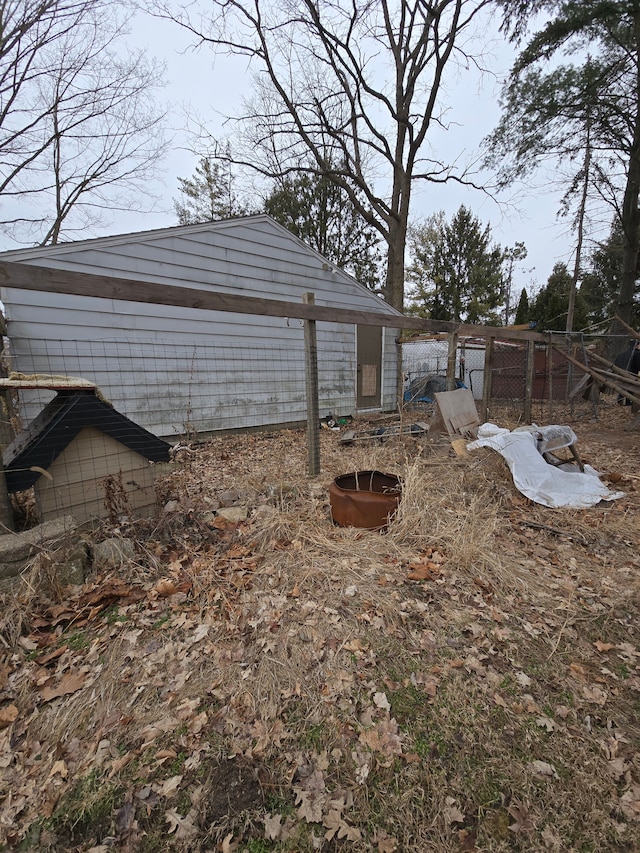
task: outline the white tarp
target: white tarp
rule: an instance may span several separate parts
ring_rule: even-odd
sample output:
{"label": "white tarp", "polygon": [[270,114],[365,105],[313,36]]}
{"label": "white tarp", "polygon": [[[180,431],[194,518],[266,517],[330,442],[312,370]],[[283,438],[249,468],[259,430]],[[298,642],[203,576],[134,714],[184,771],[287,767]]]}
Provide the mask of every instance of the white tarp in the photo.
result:
{"label": "white tarp", "polygon": [[512,432],[491,423],[485,423],[478,428],[478,439],[467,446],[470,451],[482,447],[489,447],[502,455],[510,468],[516,488],[527,497],[536,502],[552,508],[568,507],[585,508],[593,506],[603,500],[612,500],[624,496],[623,492],[613,492],[599,480],[598,472],[586,464],[582,473],[575,465],[555,466],[546,462],[539,449],[540,444],[544,445],[544,431],[571,428],[546,427],[520,428]]}

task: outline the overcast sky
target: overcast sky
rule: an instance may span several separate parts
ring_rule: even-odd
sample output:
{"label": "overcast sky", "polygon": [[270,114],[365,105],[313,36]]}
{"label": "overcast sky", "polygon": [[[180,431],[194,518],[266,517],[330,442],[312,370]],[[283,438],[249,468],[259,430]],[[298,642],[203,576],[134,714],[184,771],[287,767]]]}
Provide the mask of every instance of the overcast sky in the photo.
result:
{"label": "overcast sky", "polygon": [[[177,178],[193,175],[197,159],[189,150],[189,142],[184,133],[186,112],[195,112],[209,123],[214,136],[229,132],[223,123],[225,115],[233,115],[243,95],[248,93],[251,79],[243,59],[216,58],[208,49],[189,50],[187,37],[169,22],[139,18],[132,35],[167,63],[168,97],[173,106],[175,140],[173,150],[166,163],[164,184],[160,188],[163,200],[157,213],[146,217],[132,217],[125,230],[177,224],[172,201],[178,194]],[[501,199],[501,206],[480,192],[453,183],[446,186],[426,184],[414,191],[411,217],[416,220],[442,210],[451,218],[462,203],[470,208],[484,224],[491,223],[493,237],[501,246],[513,246],[516,241],[525,242],[529,255],[516,272],[514,287],[516,300],[523,285],[531,292],[544,284],[557,261],[566,261],[571,267],[573,242],[566,220],[557,220],[558,193],[540,188],[519,188]],[[484,136],[493,129],[499,118],[499,80],[508,72],[513,56],[512,49],[504,44],[494,28],[486,35],[483,62],[494,74],[480,74],[473,68],[456,72],[446,81],[446,101],[449,106],[450,129],[430,137],[436,151],[459,154],[461,161],[470,158]]]}
{"label": "overcast sky", "polygon": [[[154,212],[145,214],[119,213],[112,223],[91,235],[96,236],[165,227],[178,224],[172,201],[178,196],[178,177],[191,177],[198,159],[190,150],[190,141],[185,131],[188,114],[196,114],[208,124],[214,136],[224,135],[230,128],[223,123],[226,116],[235,114],[243,95],[249,94],[251,78],[244,59],[216,58],[208,48],[195,51],[189,48],[189,40],[176,25],[139,14],[133,24],[130,40],[166,62],[168,83],[165,95],[171,106],[170,119],[173,143],[171,152],[162,166],[160,179],[155,189],[159,199]],[[572,264],[572,237],[567,232],[567,222],[557,220],[558,195],[537,189],[518,188],[509,204],[505,195],[500,206],[482,193],[453,183],[449,185],[416,185],[413,196],[412,217],[415,221],[443,209],[449,219],[463,203],[485,224],[490,223],[494,240],[504,247],[513,246],[516,241],[524,241],[529,254],[514,277],[514,299],[518,298],[522,286],[533,292],[546,282],[555,262],[559,260]],[[461,162],[470,158],[484,136],[493,129],[499,117],[498,96],[500,88],[498,80],[508,72],[513,54],[497,35],[493,26],[493,41],[486,35],[483,64],[494,73],[481,75],[475,69],[461,70],[448,76],[445,93],[450,129],[429,137],[435,154],[446,157],[459,156]]]}

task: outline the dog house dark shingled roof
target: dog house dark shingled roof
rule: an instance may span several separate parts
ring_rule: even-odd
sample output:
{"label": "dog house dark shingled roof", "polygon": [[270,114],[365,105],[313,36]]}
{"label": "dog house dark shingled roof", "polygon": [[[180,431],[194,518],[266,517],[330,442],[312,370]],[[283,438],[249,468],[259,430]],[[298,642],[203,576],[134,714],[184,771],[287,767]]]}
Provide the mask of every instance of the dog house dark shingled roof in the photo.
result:
{"label": "dog house dark shingled roof", "polygon": [[61,390],[3,452],[3,458],[8,492],[22,491],[34,485],[42,474],[42,470],[30,470],[36,468],[46,470],[84,428],[93,427],[135,452],[153,462],[169,461],[170,445],[135,423],[98,398],[93,390]]}

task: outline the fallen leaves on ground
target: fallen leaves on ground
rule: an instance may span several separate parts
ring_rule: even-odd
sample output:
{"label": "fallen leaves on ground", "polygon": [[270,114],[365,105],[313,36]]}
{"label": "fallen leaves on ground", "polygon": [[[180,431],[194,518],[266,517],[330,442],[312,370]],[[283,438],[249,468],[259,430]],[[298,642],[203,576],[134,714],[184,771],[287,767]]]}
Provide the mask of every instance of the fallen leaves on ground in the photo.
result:
{"label": "fallen leaves on ground", "polygon": [[[51,850],[134,850],[144,836],[163,839],[167,849],[242,850],[250,838],[306,851],[336,845],[385,853],[413,849],[457,849],[568,849],[572,809],[579,810],[584,844],[592,832],[632,845],[640,818],[640,744],[637,720],[629,712],[640,696],[640,657],[637,646],[639,544],[636,506],[631,500],[591,511],[557,513],[519,501],[502,469],[457,459],[408,458],[406,448],[380,447],[377,462],[358,447],[331,455],[332,435],[322,437],[335,475],[343,468],[421,466],[419,488],[404,495],[428,516],[394,522],[386,534],[336,529],[330,522],[324,485],[305,480],[304,440],[295,432],[284,437],[226,437],[195,451],[168,482],[173,508],[163,516],[164,528],[138,528],[136,564],[98,575],[56,600],[32,594],[17,644],[4,647],[0,661],[0,838],[11,848],[23,843],[41,821]],[[236,489],[249,508],[247,520],[233,523],[211,514],[213,470],[220,489]],[[109,794],[106,817],[80,831],[82,810]],[[296,465],[300,483],[293,492],[270,486]]]}

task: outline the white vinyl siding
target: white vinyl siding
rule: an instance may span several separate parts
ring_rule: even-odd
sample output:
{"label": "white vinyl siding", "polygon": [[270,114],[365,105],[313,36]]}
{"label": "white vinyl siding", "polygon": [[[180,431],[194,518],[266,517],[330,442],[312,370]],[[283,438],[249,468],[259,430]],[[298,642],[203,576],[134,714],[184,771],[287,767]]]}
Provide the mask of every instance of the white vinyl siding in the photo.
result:
{"label": "white vinyl siding", "polygon": [[[65,373],[94,381],[118,410],[159,436],[182,434],[189,421],[200,431],[296,422],[306,419],[303,324],[300,320],[201,310],[21,290],[5,286],[3,291],[14,369],[24,373]],[[317,305],[388,313],[388,306],[342,271],[330,267],[323,258],[265,215],[234,220],[80,242],[53,247],[4,253],[3,260],[226,293],[301,303],[304,292],[313,292]],[[352,414],[355,410],[355,326],[318,321],[317,330],[321,414]],[[395,408],[396,331],[384,331],[382,409]],[[44,398],[23,394],[30,418],[36,413]]]}

